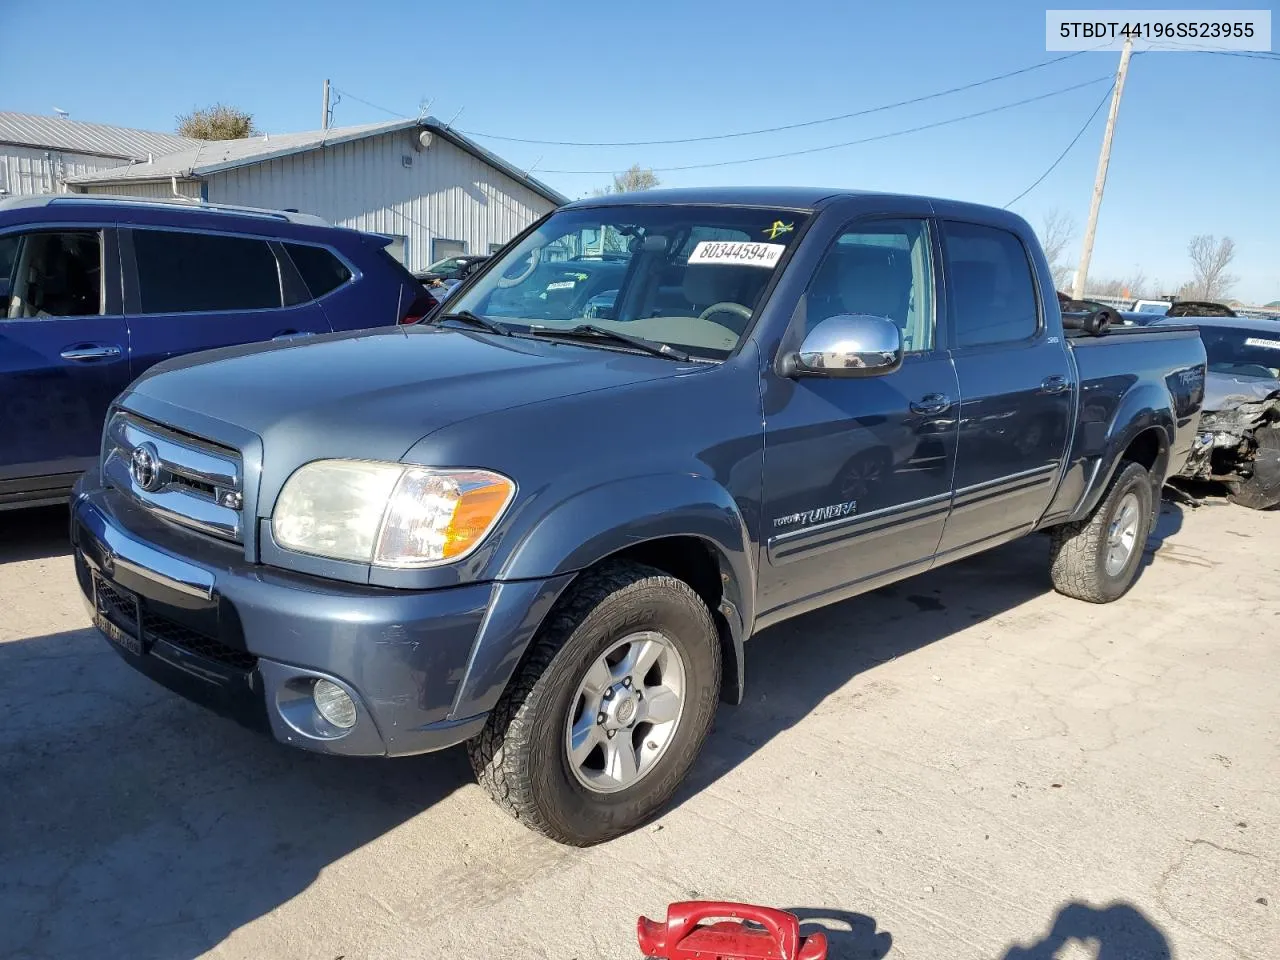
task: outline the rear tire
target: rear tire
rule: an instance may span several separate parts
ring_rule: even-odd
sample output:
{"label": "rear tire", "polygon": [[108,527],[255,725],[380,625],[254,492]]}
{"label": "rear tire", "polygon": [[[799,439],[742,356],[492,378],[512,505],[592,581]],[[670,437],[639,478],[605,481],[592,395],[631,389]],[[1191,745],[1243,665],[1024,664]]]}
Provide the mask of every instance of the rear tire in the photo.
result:
{"label": "rear tire", "polygon": [[1251,476],[1228,484],[1228,500],[1235,504],[1255,510],[1267,510],[1280,504],[1280,427],[1263,427],[1254,432],[1257,448]]}
{"label": "rear tire", "polygon": [[[634,563],[613,563],[585,574],[545,622],[480,735],[468,743],[469,760],[480,783],[498,804],[530,828],[562,843],[583,847],[614,838],[643,823],[662,808],[686,776],[708,735],[718,701],[721,675],[720,639],[707,605],[689,585],[654,568]],[[663,662],[626,670],[631,644],[661,647]],[[574,758],[570,739],[584,722],[595,744]],[[632,748],[633,763],[615,782],[609,774],[624,747]],[[591,700],[583,688],[609,689],[609,698]],[[659,694],[665,695],[664,723],[658,722]],[[595,682],[603,668],[608,682]],[[598,714],[600,727],[594,729],[590,720]]]}
{"label": "rear tire", "polygon": [[1108,603],[1124,595],[1134,582],[1154,520],[1154,499],[1150,474],[1141,464],[1126,460],[1111,482],[1104,496],[1085,520],[1051,529],[1051,579],[1056,590],[1067,596],[1093,603]]}

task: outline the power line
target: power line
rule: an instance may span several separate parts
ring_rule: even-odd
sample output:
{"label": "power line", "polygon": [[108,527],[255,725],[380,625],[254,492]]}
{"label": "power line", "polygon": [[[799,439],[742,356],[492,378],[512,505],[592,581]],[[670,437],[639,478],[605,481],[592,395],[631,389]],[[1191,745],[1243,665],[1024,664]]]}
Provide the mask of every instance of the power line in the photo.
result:
{"label": "power line", "polygon": [[[650,168],[653,172],[673,172],[730,166],[806,155],[883,140],[936,128],[996,113],[1063,94],[1112,79],[1110,74],[1046,93],[979,111],[905,129],[864,138],[794,151],[717,162]],[[598,170],[541,170],[543,174],[604,176],[615,174],[616,170]]]}
{"label": "power line", "polygon": [[684,138],[628,141],[575,141],[522,138],[468,130],[462,132],[471,136],[513,143],[554,146],[587,147],[601,147],[678,145],[730,139],[801,129],[864,116],[936,99],[1023,74],[1074,58],[1090,50],[1081,50],[1006,73],[921,96],[835,116],[752,130]]}
{"label": "power line", "polygon": [[410,115],[392,110],[359,97],[347,91],[334,87],[335,91],[348,98],[356,101],[369,107],[388,114],[393,117],[399,119],[407,119]]}
{"label": "power line", "polygon": [[1100,112],[1110,96],[1114,87],[1114,83],[1106,91],[1084,123],[1066,147],[1041,176],[1017,196],[1004,205],[1005,210],[1025,197],[1050,175],[1075,146]]}

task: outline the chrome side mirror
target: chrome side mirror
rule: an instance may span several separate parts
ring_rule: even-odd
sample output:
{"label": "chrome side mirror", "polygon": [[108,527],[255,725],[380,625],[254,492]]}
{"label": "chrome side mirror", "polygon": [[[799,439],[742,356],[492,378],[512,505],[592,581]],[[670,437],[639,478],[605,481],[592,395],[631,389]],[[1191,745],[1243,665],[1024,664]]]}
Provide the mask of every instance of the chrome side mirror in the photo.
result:
{"label": "chrome side mirror", "polygon": [[904,350],[901,329],[888,318],[863,314],[838,314],[819,322],[805,337],[797,353],[790,358],[787,365],[790,375],[840,377],[872,377],[894,372],[903,364]]}

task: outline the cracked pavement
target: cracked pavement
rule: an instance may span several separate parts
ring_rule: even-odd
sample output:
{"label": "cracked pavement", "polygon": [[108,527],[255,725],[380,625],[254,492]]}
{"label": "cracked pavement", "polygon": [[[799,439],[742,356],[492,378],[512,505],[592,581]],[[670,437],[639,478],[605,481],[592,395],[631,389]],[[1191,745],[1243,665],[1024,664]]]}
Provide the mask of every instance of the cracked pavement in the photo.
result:
{"label": "cracked pavement", "polygon": [[0,771],[0,958],[401,958],[478,957],[633,958],[636,914],[661,916],[668,901],[694,897],[754,901],[796,910],[810,927],[829,927],[834,958],[1196,959],[1275,957],[1280,928],[1280,512],[1257,513],[1215,502],[1197,511],[1165,503],[1148,564],[1132,593],[1112,606],[1090,606],[1050,592],[1044,538],[1030,539],[771,628],[748,645],[747,703],[721,711],[712,738],[676,805],[650,827],[586,852],[555,846],[507,819],[472,782],[461,751],[395,761],[327,759],[285,749],[209,714],[133,674],[87,625],[64,544],[65,510],[0,514]]}

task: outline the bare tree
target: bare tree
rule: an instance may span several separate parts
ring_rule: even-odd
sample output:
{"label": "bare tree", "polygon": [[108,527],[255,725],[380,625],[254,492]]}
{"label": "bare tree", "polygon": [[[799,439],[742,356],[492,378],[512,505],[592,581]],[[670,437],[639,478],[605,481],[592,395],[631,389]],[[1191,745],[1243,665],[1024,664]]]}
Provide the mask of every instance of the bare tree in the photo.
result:
{"label": "bare tree", "polygon": [[1190,299],[1217,301],[1226,298],[1239,277],[1227,273],[1226,269],[1234,258],[1235,248],[1233,238],[1223,237],[1220,241],[1212,235],[1198,235],[1193,237],[1188,246],[1188,253],[1193,265],[1193,279],[1183,287],[1191,293]]}
{"label": "bare tree", "polygon": [[203,140],[218,140],[241,139],[259,135],[260,131],[256,128],[251,113],[219,103],[207,108],[194,108],[190,113],[177,117],[177,133],[182,136]]}
{"label": "bare tree", "polygon": [[1070,279],[1073,267],[1065,261],[1066,250],[1072,241],[1076,230],[1076,224],[1073,218],[1057,207],[1046,213],[1042,219],[1041,242],[1057,289],[1063,289]]}
{"label": "bare tree", "polygon": [[638,164],[634,164],[621,174],[614,175],[612,186],[597,190],[593,193],[598,196],[610,193],[621,193],[648,190],[659,186],[661,182],[651,169],[643,168]]}

